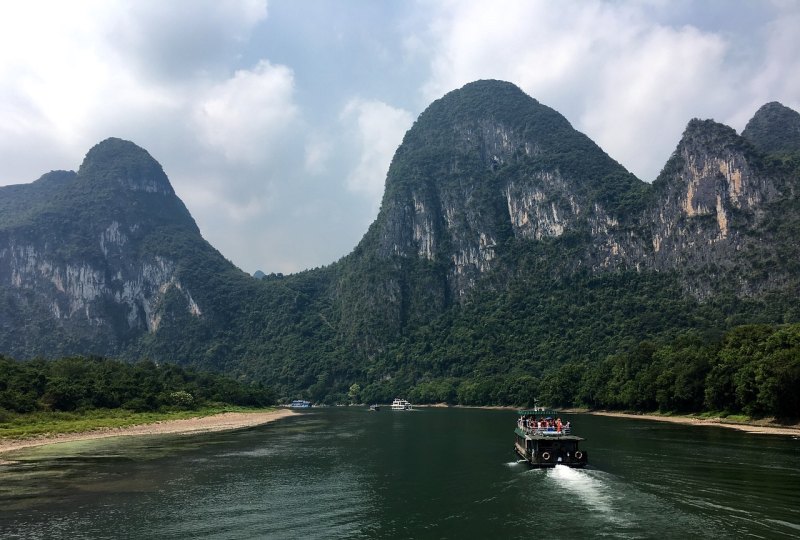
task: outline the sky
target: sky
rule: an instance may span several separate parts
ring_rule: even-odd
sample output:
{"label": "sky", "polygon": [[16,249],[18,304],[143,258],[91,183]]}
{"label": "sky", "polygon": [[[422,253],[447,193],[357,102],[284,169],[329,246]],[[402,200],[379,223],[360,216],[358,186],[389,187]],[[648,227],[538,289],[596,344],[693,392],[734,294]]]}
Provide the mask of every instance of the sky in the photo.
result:
{"label": "sky", "polygon": [[4,0],[0,10],[0,185],[30,183],[52,169],[76,170],[90,148],[108,136],[132,140],[158,160],[198,224],[204,237],[242,270],[289,273],[330,264],[352,251],[377,215],[391,158],[414,119],[435,99],[478,78],[512,81],[534,98],[555,109],[640,179],[650,182],[658,175],[691,118],[712,118],[740,131],[760,106],[773,100],[800,111],[800,1],[670,0],[553,2],[548,0],[422,0],[416,1],[334,0]]}

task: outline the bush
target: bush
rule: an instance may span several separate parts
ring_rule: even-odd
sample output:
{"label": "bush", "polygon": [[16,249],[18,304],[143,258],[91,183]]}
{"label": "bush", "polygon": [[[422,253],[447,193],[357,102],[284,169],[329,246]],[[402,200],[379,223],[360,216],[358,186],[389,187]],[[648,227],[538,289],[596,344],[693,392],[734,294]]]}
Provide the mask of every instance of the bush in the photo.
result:
{"label": "bush", "polygon": [[171,405],[181,408],[186,409],[192,408],[195,404],[195,400],[193,396],[188,392],[180,390],[168,394],[167,402]]}

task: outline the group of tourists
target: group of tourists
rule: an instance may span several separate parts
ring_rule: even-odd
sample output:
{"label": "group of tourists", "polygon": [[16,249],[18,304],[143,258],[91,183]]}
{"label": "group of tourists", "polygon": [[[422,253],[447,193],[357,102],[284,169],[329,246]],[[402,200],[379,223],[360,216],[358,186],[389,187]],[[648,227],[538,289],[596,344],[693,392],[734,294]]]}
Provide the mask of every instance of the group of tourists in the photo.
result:
{"label": "group of tourists", "polygon": [[530,416],[520,416],[518,420],[518,427],[529,432],[542,432],[569,433],[570,427],[570,422],[562,423],[561,417],[554,419],[550,417],[544,418],[538,418],[532,415]]}

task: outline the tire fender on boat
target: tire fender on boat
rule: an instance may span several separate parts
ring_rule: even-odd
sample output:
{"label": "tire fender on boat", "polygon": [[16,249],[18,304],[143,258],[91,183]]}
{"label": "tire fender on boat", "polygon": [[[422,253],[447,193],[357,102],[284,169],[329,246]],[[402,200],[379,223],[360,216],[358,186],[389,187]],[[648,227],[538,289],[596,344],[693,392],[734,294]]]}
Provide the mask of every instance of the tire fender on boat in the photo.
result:
{"label": "tire fender on boat", "polygon": [[541,456],[543,460],[548,461],[550,458],[551,457],[549,452],[546,451],[542,453]]}
{"label": "tire fender on boat", "polygon": [[584,454],[580,451],[576,451],[574,455],[575,458],[579,460],[582,459],[583,455]]}

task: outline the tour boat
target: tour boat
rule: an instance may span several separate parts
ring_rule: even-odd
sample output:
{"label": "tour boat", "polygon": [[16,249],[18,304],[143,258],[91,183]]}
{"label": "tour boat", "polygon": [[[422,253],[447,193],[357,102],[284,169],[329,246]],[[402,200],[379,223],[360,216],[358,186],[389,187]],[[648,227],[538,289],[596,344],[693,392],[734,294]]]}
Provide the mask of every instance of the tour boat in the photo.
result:
{"label": "tour boat", "polygon": [[395,398],[391,405],[391,410],[395,411],[400,410],[398,411],[412,410],[412,404],[408,401],[404,399],[399,398]]}
{"label": "tour boat", "polygon": [[309,408],[311,407],[311,403],[310,401],[302,400],[293,400],[290,405],[291,408]]}
{"label": "tour boat", "polygon": [[519,410],[517,424],[515,431],[515,452],[532,466],[541,468],[562,465],[581,468],[587,465],[587,452],[579,448],[579,443],[585,439],[572,435],[570,423],[562,423],[558,412],[540,407],[536,407],[532,409]]}

